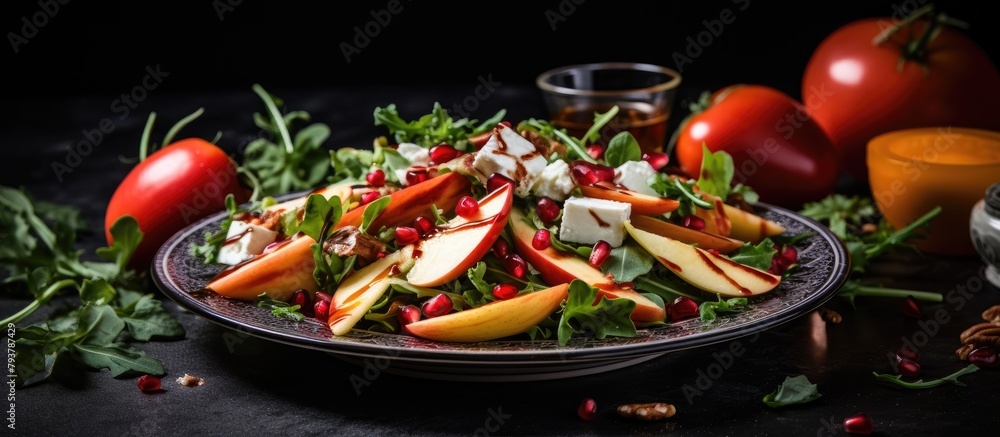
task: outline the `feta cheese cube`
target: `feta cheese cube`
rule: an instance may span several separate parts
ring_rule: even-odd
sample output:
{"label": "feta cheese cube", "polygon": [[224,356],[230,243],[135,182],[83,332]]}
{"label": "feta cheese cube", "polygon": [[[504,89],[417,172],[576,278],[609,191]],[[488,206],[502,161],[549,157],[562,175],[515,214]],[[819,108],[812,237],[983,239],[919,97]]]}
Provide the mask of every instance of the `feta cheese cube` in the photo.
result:
{"label": "feta cheese cube", "polygon": [[431,160],[429,154],[429,150],[414,143],[400,143],[397,147],[397,151],[402,156],[411,162],[411,166],[421,166],[425,167],[430,165]]}
{"label": "feta cheese cube", "polygon": [[657,192],[649,186],[648,181],[657,175],[657,171],[646,161],[629,161],[622,164],[615,169],[615,183],[635,192],[655,196],[660,196]]}
{"label": "feta cheese cube", "polygon": [[233,221],[228,231],[226,241],[221,247],[217,259],[222,264],[234,265],[246,261],[263,252],[264,248],[276,240],[278,233],[269,229],[242,221]]}
{"label": "feta cheese cube", "polygon": [[548,197],[559,202],[565,200],[576,187],[575,182],[571,175],[569,165],[564,161],[560,159],[548,164],[537,179],[532,188],[535,195],[542,197]]}
{"label": "feta cheese cube", "polygon": [[623,223],[629,219],[631,212],[631,205],[627,203],[594,198],[578,197],[571,197],[564,202],[563,215],[559,232],[559,240],[590,245],[594,244],[601,240],[608,242],[614,248],[622,245],[626,231]]}
{"label": "feta cheese cube", "polygon": [[502,124],[497,126],[485,145],[477,153],[473,165],[477,170],[487,177],[495,173],[499,173],[511,179],[516,183],[515,194],[522,197],[527,196],[534,183],[544,170],[547,164],[547,160],[537,149],[534,144],[524,138],[513,129]]}

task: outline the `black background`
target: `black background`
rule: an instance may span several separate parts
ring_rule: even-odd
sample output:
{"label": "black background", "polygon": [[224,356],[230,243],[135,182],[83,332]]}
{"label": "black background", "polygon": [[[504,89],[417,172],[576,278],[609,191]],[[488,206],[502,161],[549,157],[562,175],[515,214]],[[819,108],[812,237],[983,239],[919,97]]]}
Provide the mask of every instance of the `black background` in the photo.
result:
{"label": "black background", "polygon": [[[765,83],[798,98],[800,78],[814,48],[834,29],[857,19],[894,16],[928,2],[915,0],[842,2],[685,1],[679,2],[572,0],[513,3],[398,1],[401,9],[385,26],[369,27],[378,33],[347,62],[340,44],[354,44],[356,26],[363,29],[390,1],[344,2],[293,2],[222,0],[191,2],[68,1],[49,18],[37,17],[36,22],[45,22],[27,42],[12,48],[12,33],[26,35],[23,18],[30,20],[43,9],[37,0],[9,4],[0,27],[7,33],[4,68],[11,75],[4,93],[9,97],[28,98],[73,95],[115,96],[140,83],[146,66],[158,65],[171,75],[156,91],[159,95],[224,90],[247,90],[255,82],[269,88],[309,88],[388,84],[420,86],[437,83],[476,83],[480,75],[504,84],[531,84],[540,71],[567,64],[611,60],[645,62],[683,69],[682,89],[690,94],[735,83]],[[938,8],[971,24],[967,31],[995,60],[1000,58],[1000,41],[992,27],[1000,20],[1000,8],[995,1],[937,2]],[[688,64],[679,66],[672,55],[682,52],[706,27],[704,21],[717,20],[723,9],[731,9],[735,18]]]}

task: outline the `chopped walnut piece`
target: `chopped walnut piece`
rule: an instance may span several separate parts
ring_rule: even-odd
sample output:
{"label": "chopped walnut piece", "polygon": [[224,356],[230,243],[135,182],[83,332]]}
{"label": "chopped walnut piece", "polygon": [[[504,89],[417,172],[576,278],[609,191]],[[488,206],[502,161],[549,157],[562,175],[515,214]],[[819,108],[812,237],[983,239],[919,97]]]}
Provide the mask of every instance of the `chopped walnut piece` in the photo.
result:
{"label": "chopped walnut piece", "polygon": [[176,379],[177,383],[183,386],[188,387],[192,387],[201,386],[205,384],[205,380],[201,378],[193,376],[188,374],[184,374],[183,376]]}
{"label": "chopped walnut piece", "polygon": [[346,226],[339,229],[328,237],[324,243],[324,252],[331,253],[344,257],[356,254],[359,260],[366,264],[371,262],[377,259],[379,254],[386,250],[386,244],[377,238],[362,234],[360,230],[354,226]]}
{"label": "chopped walnut piece", "polygon": [[557,141],[549,139],[534,131],[528,130],[524,130],[519,133],[535,146],[537,151],[543,156],[547,157],[557,152],[560,155],[565,155],[568,150],[567,146]]}
{"label": "chopped walnut piece", "polygon": [[955,351],[957,357],[962,360],[967,360],[971,352],[976,349],[976,346],[971,344],[965,344]]}
{"label": "chopped walnut piece", "polygon": [[657,402],[658,403],[623,404],[618,406],[617,411],[620,416],[628,418],[632,418],[651,421],[664,419],[674,416],[676,412],[675,406],[669,403]]}
{"label": "chopped walnut piece", "polygon": [[1000,323],[1000,305],[995,305],[985,310],[982,314],[982,318],[988,322],[996,323]]}

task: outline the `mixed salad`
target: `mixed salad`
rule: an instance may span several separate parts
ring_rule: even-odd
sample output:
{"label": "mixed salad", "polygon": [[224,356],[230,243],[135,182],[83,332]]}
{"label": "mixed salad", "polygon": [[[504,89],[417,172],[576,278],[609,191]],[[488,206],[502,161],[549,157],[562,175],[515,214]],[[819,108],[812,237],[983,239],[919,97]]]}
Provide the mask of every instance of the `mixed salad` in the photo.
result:
{"label": "mixed salad", "polygon": [[600,146],[598,133],[618,109],[596,114],[593,128],[578,139],[542,120],[506,121],[502,110],[488,120],[454,119],[437,103],[431,113],[410,122],[403,119],[392,105],[374,110],[375,124],[387,128],[388,135],[375,139],[372,149],[343,148],[330,152],[334,175],[327,186],[278,204],[272,197],[240,206],[228,198],[229,217],[193,251],[207,262],[229,265],[204,287],[224,297],[255,302],[278,316],[302,320],[311,316],[328,325],[334,337],[359,329],[405,334],[443,342],[473,342],[520,336],[557,339],[563,345],[575,336],[634,336],[637,330],[696,316],[710,322],[718,313],[742,311],[751,297],[774,290],[797,262],[793,239],[784,227],[753,212],[757,196],[748,186],[732,186],[733,162],[727,153],[705,151],[701,175],[686,175],[671,166],[666,153],[644,153],[630,133],[621,132]]}

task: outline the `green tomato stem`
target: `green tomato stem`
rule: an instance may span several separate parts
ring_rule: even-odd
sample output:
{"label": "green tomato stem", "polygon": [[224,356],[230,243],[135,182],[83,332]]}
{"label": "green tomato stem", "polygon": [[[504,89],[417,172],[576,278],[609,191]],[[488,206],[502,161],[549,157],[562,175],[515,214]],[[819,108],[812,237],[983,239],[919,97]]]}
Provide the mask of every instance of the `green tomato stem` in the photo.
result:
{"label": "green tomato stem", "polygon": [[199,108],[194,112],[185,117],[180,120],[170,128],[164,138],[162,144],[164,147],[170,144],[178,132],[191,122],[199,117],[204,112],[204,108]]}
{"label": "green tomato stem", "polygon": [[285,147],[286,153],[290,155],[294,152],[294,147],[291,138],[284,121],[284,118],[281,114],[270,95],[258,84],[254,84],[252,87],[253,91],[260,96],[268,110],[278,129]]}
{"label": "green tomato stem", "polygon": [[155,121],[156,116],[156,112],[151,112],[144,127],[140,141],[140,145],[139,162],[143,161],[147,158],[149,150],[149,141],[152,128]]}

